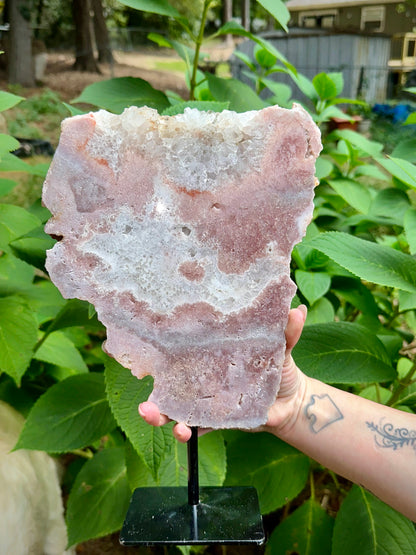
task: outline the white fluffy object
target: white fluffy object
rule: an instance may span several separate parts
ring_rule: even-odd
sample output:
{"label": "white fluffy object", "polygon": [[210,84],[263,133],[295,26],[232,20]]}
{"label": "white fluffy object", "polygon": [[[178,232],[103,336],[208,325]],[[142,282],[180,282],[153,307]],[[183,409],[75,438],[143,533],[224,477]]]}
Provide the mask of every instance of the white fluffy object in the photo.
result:
{"label": "white fluffy object", "polygon": [[8,405],[0,401],[0,555],[68,555],[76,553],[72,550],[66,551],[67,535],[63,512],[63,506],[56,463],[48,454],[39,451],[21,450],[10,452],[16,443],[24,422],[23,417]]}

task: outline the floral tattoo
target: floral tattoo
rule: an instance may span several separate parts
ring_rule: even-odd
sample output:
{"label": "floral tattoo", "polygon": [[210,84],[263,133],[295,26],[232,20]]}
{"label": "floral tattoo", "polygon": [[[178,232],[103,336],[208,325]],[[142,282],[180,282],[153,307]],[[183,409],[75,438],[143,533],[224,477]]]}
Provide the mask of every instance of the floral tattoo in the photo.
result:
{"label": "floral tattoo", "polygon": [[371,422],[366,422],[367,426],[374,432],[374,438],[376,445],[382,448],[389,448],[396,450],[408,446],[412,447],[416,452],[416,430],[410,430],[404,427],[400,428],[395,428],[393,424],[389,422],[383,422],[382,418],[378,425]]}

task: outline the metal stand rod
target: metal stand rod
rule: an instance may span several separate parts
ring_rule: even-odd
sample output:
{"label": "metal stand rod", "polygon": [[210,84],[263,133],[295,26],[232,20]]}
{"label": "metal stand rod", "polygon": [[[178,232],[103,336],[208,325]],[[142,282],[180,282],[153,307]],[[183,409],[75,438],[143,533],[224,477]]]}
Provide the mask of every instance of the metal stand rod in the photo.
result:
{"label": "metal stand rod", "polygon": [[191,427],[192,435],[187,444],[188,466],[188,504],[194,506],[199,504],[199,484],[198,461],[198,427]]}

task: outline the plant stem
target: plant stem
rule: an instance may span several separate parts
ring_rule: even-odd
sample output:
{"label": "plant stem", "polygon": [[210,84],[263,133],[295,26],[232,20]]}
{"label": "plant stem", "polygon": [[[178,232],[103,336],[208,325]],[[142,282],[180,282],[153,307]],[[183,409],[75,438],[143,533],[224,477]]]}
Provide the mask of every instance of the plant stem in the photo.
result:
{"label": "plant stem", "polygon": [[93,453],[88,449],[82,450],[84,449],[76,449],[69,452],[74,455],[75,455],[88,459],[92,459],[93,457]]}
{"label": "plant stem", "polygon": [[311,470],[309,479],[310,483],[310,498],[313,502],[315,499],[315,489],[314,476],[312,471]]}
{"label": "plant stem", "polygon": [[205,0],[202,14],[201,19],[199,32],[195,42],[195,51],[193,63],[192,73],[190,81],[190,100],[195,100],[195,93],[198,65],[199,61],[200,49],[203,41],[204,35],[205,26],[208,10],[212,0]]}
{"label": "plant stem", "polygon": [[412,379],[416,371],[416,361],[410,369],[406,376],[401,380],[396,388],[392,393],[390,398],[386,404],[388,406],[393,406],[397,402],[399,398],[401,393],[412,383]]}

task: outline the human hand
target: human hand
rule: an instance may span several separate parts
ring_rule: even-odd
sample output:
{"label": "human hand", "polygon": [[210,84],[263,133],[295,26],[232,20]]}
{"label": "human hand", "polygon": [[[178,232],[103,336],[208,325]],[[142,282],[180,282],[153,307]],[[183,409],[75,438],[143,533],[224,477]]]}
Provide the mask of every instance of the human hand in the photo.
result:
{"label": "human hand", "polygon": [[[285,333],[286,337],[286,348],[285,359],[282,371],[282,379],[277,399],[270,409],[267,423],[255,431],[269,431],[279,436],[280,431],[290,429],[296,420],[304,393],[306,382],[305,376],[296,365],[291,355],[292,350],[300,337],[306,317],[307,311],[306,306],[302,305],[290,311]],[[148,424],[155,426],[162,426],[171,420],[165,415],[161,414],[156,404],[148,401],[140,404],[138,408],[139,413]],[[173,429],[173,433],[177,440],[184,443],[188,441],[191,435],[191,430],[184,422],[178,422]]]}

